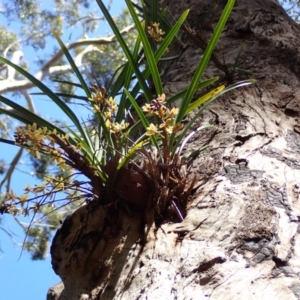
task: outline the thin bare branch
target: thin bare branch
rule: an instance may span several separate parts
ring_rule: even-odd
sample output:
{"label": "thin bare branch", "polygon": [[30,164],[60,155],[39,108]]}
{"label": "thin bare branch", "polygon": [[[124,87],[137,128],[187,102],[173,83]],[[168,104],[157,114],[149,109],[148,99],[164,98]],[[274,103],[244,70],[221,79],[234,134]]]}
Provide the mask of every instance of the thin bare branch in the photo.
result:
{"label": "thin bare branch", "polygon": [[[34,76],[40,81],[49,75],[52,75],[56,73],[65,73],[71,70],[71,67],[67,65],[65,66],[53,66],[63,55],[63,50],[59,50]],[[1,80],[0,91],[1,94],[5,93],[10,92],[18,91],[35,87],[30,81],[26,80],[12,80],[8,78],[4,80]],[[98,45],[106,45],[116,41],[115,35],[103,38],[89,39],[80,40],[70,44],[67,47],[68,50],[83,46]],[[126,34],[130,32],[130,31],[134,29],[134,25],[130,25],[125,28],[121,31],[122,34]],[[81,56],[81,53],[77,55]]]}

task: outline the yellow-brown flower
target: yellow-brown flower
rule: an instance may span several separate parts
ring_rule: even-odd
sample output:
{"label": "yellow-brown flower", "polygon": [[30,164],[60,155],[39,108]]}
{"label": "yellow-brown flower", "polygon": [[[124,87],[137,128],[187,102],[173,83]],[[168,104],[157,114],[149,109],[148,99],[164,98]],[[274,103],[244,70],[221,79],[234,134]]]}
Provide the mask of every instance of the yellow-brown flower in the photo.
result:
{"label": "yellow-brown flower", "polygon": [[149,136],[156,134],[160,134],[160,132],[158,130],[157,126],[152,123],[148,126],[150,127],[147,127],[147,132],[145,134]]}
{"label": "yellow-brown flower", "polygon": [[161,29],[160,28],[160,23],[159,23],[153,22],[155,23],[151,23],[151,25],[147,27],[149,35],[158,43],[162,41],[163,40],[162,36],[166,33]]}

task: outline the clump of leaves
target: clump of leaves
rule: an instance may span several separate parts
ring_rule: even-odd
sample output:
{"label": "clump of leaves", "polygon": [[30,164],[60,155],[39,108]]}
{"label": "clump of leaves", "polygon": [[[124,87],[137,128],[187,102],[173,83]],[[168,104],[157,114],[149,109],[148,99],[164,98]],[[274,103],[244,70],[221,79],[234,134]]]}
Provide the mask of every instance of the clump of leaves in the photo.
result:
{"label": "clump of leaves", "polygon": [[[93,122],[89,125],[80,121],[68,105],[46,86],[24,70],[4,58],[0,60],[14,68],[30,80],[66,114],[72,122],[71,126],[59,128],[5,97],[0,96],[1,101],[20,113],[0,108],[0,112],[9,115],[28,125],[16,129],[16,144],[25,148],[39,160],[40,152],[50,157],[60,170],[72,169],[70,176],[62,177],[45,176],[43,183],[39,186],[32,187],[26,186],[24,195],[18,196],[12,192],[7,194],[0,211],[18,214],[40,213],[45,206],[56,209],[75,200],[98,201],[100,206],[115,203],[134,204],[138,209],[154,208],[156,221],[163,222],[167,220],[179,221],[183,220],[187,202],[195,181],[187,163],[188,159],[182,153],[184,146],[195,133],[212,125],[204,125],[191,131],[192,126],[197,118],[210,103],[219,96],[232,89],[252,83],[251,79],[227,87],[221,85],[192,102],[195,92],[216,82],[219,78],[201,79],[235,1],[228,1],[218,24],[192,78],[189,87],[169,99],[164,95],[162,82],[157,65],[187,18],[189,11],[185,11],[175,24],[163,30],[159,27],[161,22],[165,24],[165,10],[159,13],[143,8],[145,20],[141,22],[130,0],[125,0],[139,36],[132,52],[130,50],[102,1],[96,0],[112,29],[129,62],[117,69],[109,94],[105,88],[96,85],[89,87],[60,38],[56,35],[57,40],[77,77],[86,96],[85,100],[93,112]],[[132,108],[140,118],[134,122],[128,122]],[[141,92],[146,100],[142,107],[138,104],[137,99]],[[194,116],[184,125],[183,120],[191,111],[195,111]],[[179,107],[172,106],[176,100],[181,100]],[[63,198],[55,197],[63,193],[67,195]],[[115,98],[121,92],[119,103]],[[150,86],[154,87],[155,94],[151,91]]]}

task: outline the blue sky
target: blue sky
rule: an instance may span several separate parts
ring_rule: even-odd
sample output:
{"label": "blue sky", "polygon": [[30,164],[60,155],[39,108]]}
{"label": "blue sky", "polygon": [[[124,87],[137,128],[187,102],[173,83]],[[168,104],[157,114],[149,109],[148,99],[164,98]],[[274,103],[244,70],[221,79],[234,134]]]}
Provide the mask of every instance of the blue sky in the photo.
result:
{"label": "blue sky", "polygon": [[[24,239],[24,234],[21,229],[16,223],[12,216],[5,215],[2,217],[2,225],[3,229],[0,229],[0,247],[2,251],[0,254],[0,281],[1,299],[8,299],[12,300],[27,299],[36,300],[45,299],[48,288],[61,281],[52,269],[50,255],[43,261],[31,261],[29,253],[23,252],[21,258],[21,244]],[[28,184],[36,183],[29,170],[24,164],[20,169],[15,171],[11,185],[16,193],[21,193],[24,187]],[[48,101],[43,96],[35,96],[34,99],[37,111],[42,115],[50,118],[54,116],[57,117],[57,108]],[[1,158],[9,162],[18,150],[16,147],[1,144],[0,147]],[[31,48],[26,47],[21,50],[24,52],[24,57],[29,63],[33,67],[36,55]],[[119,13],[124,5],[124,1],[117,0],[113,0],[111,14],[115,16]],[[96,36],[104,36],[110,31],[108,25],[102,22]],[[70,30],[65,32],[62,38],[64,42],[69,38]],[[10,30],[18,30],[18,23],[9,25]],[[39,1],[44,6],[49,5],[50,1],[43,0]],[[0,22],[5,25],[5,20],[0,14]],[[77,115],[80,115],[80,108],[74,108]],[[47,45],[51,50],[54,45],[53,42]],[[3,231],[5,230],[10,233],[11,237]],[[37,69],[33,68],[33,73]],[[0,176],[0,181],[4,178]],[[4,95],[9,98],[10,95]]]}

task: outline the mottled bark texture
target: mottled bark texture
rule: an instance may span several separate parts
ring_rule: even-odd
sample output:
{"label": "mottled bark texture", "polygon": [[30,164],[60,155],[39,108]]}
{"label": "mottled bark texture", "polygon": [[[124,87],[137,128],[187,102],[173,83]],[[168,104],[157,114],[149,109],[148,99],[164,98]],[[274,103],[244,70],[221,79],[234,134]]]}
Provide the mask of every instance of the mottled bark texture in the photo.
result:
{"label": "mottled bark texture", "polygon": [[[116,210],[91,204],[81,208],[68,218],[57,233],[51,249],[54,270],[62,279],[65,288],[50,299],[267,299],[300,299],[300,238],[298,234],[300,221],[300,91],[300,28],[274,0],[241,0],[236,3],[215,53],[215,61],[224,67],[211,63],[205,77],[218,75],[226,85],[230,79],[234,82],[248,77],[242,74],[233,75],[224,68],[234,63],[240,47],[245,43],[238,67],[253,72],[258,81],[255,85],[230,92],[212,104],[194,126],[208,123],[217,125],[218,131],[200,132],[187,147],[187,154],[211,139],[210,148],[199,156],[192,167],[198,177],[195,192],[187,210],[187,215],[182,223],[167,222],[156,228],[147,215],[137,210],[130,215],[124,210]],[[208,39],[227,1],[173,0],[166,3],[175,19],[186,7],[191,10],[187,28],[188,34],[183,37],[183,44],[176,44],[170,48],[170,55],[174,53],[180,54],[179,59],[163,66],[165,90],[167,94],[174,94],[187,86],[202,52],[202,42]],[[197,20],[215,3],[219,4],[218,9],[201,24]]]}

